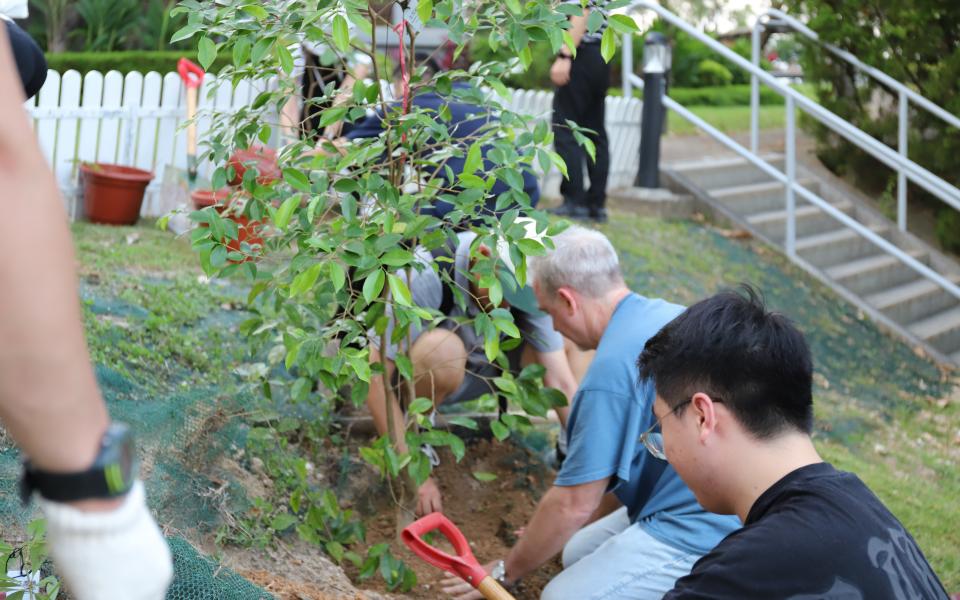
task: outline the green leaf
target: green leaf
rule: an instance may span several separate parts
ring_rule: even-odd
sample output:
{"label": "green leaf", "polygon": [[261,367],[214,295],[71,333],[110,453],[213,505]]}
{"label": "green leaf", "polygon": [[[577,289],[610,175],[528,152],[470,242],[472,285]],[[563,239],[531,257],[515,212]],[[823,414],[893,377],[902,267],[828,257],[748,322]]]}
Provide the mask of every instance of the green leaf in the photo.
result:
{"label": "green leaf", "polygon": [[412,254],[410,251],[401,249],[393,249],[384,254],[380,259],[380,263],[393,267],[401,267],[406,265],[412,258]]}
{"label": "green leaf", "polygon": [[611,28],[607,28],[604,32],[601,39],[601,53],[605,62],[609,63],[616,51],[616,38],[614,30]]}
{"label": "green leaf", "polygon": [[285,530],[299,521],[295,516],[286,513],[275,516],[271,522],[271,528],[276,531],[280,532]]}
{"label": "green leaf", "polygon": [[325,127],[341,120],[347,115],[348,109],[347,107],[334,107],[322,111],[318,124],[319,127]]}
{"label": "green leaf", "polygon": [[425,23],[429,20],[432,15],[434,5],[432,0],[419,0],[417,7],[417,14],[421,22]]}
{"label": "green leaf", "polygon": [[493,421],[490,423],[490,427],[493,434],[499,441],[503,441],[510,435],[510,431],[504,424],[499,421]]}
{"label": "green leaf", "polygon": [[292,74],[294,66],[294,60],[292,54],[286,47],[281,44],[277,44],[276,48],[279,62],[282,70],[288,75]]}
{"label": "green leaf", "polygon": [[216,268],[221,268],[226,264],[228,251],[226,247],[222,245],[220,245],[214,248],[210,256],[210,265]]}
{"label": "green leaf", "polygon": [[494,306],[498,306],[502,303],[503,297],[503,293],[502,286],[499,280],[494,280],[487,288],[490,303]]}
{"label": "green leaf", "polygon": [[499,330],[510,337],[515,338],[522,337],[518,328],[512,321],[504,319],[494,319],[494,324],[498,330]]}
{"label": "green leaf", "polygon": [[563,41],[574,58],[576,57],[577,50],[577,46],[572,37],[568,31],[564,30],[562,33]]}
{"label": "green leaf", "polygon": [[338,562],[342,560],[344,556],[344,548],[342,544],[336,541],[330,541],[325,544],[325,548],[328,554]]}
{"label": "green leaf", "polygon": [[248,4],[250,5],[243,6],[242,10],[246,12],[255,18],[259,20],[266,19],[268,16],[268,12],[261,6],[257,4]]}
{"label": "green leaf", "polygon": [[524,69],[529,69],[533,61],[533,56],[532,51],[530,45],[523,47],[519,54],[519,58]]}
{"label": "green leaf", "polygon": [[346,19],[343,15],[338,14],[334,17],[332,29],[334,42],[337,48],[342,52],[348,51],[350,46],[350,39],[348,23]]}
{"label": "green leaf", "polygon": [[335,290],[338,291],[344,287],[346,278],[345,270],[338,262],[328,262],[330,273],[330,278]]}
{"label": "green leaf", "polygon": [[276,226],[282,230],[286,229],[289,223],[294,210],[299,205],[300,197],[296,195],[286,199],[278,210],[277,210],[274,218]]}
{"label": "green leaf", "polygon": [[457,417],[452,417],[448,419],[448,423],[456,425],[472,430],[478,430],[478,425],[475,420],[468,417],[459,416]]}
{"label": "green leaf", "polygon": [[615,14],[609,16],[608,25],[619,33],[632,33],[638,31],[638,27],[634,19],[626,15],[620,14]]}
{"label": "green leaf", "polygon": [[501,390],[507,393],[512,394],[517,393],[518,389],[515,382],[511,379],[509,379],[502,377],[494,378],[493,383]]}
{"label": "green leaf", "polygon": [[557,153],[553,151],[546,151],[552,160],[554,165],[557,167],[563,177],[566,178],[568,177],[568,173],[566,164],[563,158]]}
{"label": "green leaf", "polygon": [[480,142],[476,142],[469,147],[464,163],[462,173],[473,175],[476,171],[481,169],[483,160],[482,153],[482,148]]}
{"label": "green leaf", "polygon": [[298,190],[309,193],[311,191],[310,187],[310,183],[306,175],[300,170],[292,168],[286,168],[282,172],[283,178],[290,186]]}
{"label": "green leaf", "polygon": [[378,269],[366,277],[363,285],[362,292],[364,298],[368,304],[380,295],[384,285],[385,275],[383,271]]}
{"label": "green leaf", "polygon": [[207,37],[205,36],[200,39],[198,46],[198,60],[201,67],[206,71],[217,57],[217,44]]}
{"label": "green leaf", "polygon": [[590,32],[594,32],[598,31],[603,24],[604,20],[604,16],[602,12],[597,10],[591,10],[588,16],[587,21],[587,30]]}
{"label": "green leaf", "polygon": [[522,8],[519,0],[505,0],[505,4],[510,12],[516,15],[522,12]]}
{"label": "green leaf", "polygon": [[387,277],[391,294],[395,301],[402,306],[413,306],[411,294],[407,285],[401,278],[390,273]]}
{"label": "green leaf", "polygon": [[293,297],[308,291],[314,286],[324,266],[324,263],[316,263],[306,270],[297,275],[293,280],[290,286],[290,296]]}
{"label": "green leaf", "polygon": [[477,471],[472,473],[473,477],[482,482],[488,482],[496,480],[498,477],[495,473]]}
{"label": "green leaf", "polygon": [[267,53],[274,42],[274,38],[267,37],[259,40],[254,46],[251,52],[251,60],[254,64],[260,62]]}
{"label": "green leaf", "polygon": [[408,412],[412,414],[420,414],[432,409],[434,405],[430,399],[421,397],[414,400],[408,407]]}
{"label": "green leaf", "polygon": [[204,23],[200,22],[189,24],[177,31],[171,38],[170,43],[172,44],[189,38],[204,28]]}
{"label": "green leaf", "polygon": [[484,341],[484,346],[485,354],[489,362],[493,362],[499,353],[499,335],[488,335]]}

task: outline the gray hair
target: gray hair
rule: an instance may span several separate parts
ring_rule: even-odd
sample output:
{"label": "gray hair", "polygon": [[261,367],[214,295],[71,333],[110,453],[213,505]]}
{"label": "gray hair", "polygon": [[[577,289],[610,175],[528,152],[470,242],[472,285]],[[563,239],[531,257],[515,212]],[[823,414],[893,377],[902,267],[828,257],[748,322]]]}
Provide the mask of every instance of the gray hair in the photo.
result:
{"label": "gray hair", "polygon": [[624,283],[616,251],[607,237],[602,232],[574,225],[552,238],[555,246],[555,250],[548,250],[545,256],[532,256],[528,258],[530,276],[547,294],[552,295],[561,287],[571,287],[587,297],[598,298]]}

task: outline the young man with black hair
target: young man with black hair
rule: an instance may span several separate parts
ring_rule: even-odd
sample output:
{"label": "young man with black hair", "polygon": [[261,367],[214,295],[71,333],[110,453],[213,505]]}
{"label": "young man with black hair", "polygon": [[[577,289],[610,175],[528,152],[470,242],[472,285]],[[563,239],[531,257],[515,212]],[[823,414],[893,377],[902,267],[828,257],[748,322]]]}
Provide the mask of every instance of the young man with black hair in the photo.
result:
{"label": "young man with black hair", "polygon": [[638,362],[641,378],[655,380],[657,399],[653,407],[657,423],[641,436],[651,455],[669,461],[706,509],[716,513],[737,515],[744,525],[697,562],[664,598],[918,599],[947,599],[947,594],[911,535],[856,475],[837,470],[818,455],[810,436],[813,423],[812,360],[804,337],[785,316],[767,311],[758,294],[747,286],[745,294],[723,292],[691,306],[647,342]]}

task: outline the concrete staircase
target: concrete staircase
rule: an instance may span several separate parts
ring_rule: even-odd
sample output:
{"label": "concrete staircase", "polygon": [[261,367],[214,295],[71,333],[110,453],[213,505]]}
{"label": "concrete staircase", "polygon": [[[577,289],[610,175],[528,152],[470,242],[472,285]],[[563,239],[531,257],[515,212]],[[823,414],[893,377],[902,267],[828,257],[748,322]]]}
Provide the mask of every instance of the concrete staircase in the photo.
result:
{"label": "concrete staircase", "polygon": [[[798,197],[796,216],[796,250],[803,266],[848,300],[857,305],[884,327],[918,345],[941,362],[960,365],[960,300],[920,275],[820,209]],[[782,250],[786,232],[785,187],[740,157],[732,156],[677,162],[663,166],[664,185],[691,195],[716,216],[733,222]],[[868,206],[857,194],[836,181],[798,166],[798,182],[831,204],[955,283],[960,282],[960,266],[909,233],[900,232],[893,223]],[[768,155],[763,158],[782,171],[784,164],[782,155]]]}

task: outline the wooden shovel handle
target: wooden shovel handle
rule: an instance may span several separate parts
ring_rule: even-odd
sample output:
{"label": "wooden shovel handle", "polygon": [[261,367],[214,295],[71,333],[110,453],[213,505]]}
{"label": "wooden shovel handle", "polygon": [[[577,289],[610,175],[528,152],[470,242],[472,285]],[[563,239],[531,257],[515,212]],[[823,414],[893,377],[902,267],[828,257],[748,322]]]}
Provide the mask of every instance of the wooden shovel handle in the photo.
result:
{"label": "wooden shovel handle", "polygon": [[514,596],[504,589],[496,580],[487,575],[475,588],[488,600],[515,600]]}

